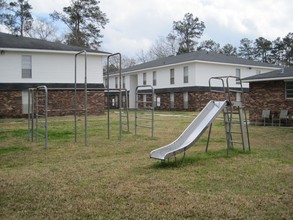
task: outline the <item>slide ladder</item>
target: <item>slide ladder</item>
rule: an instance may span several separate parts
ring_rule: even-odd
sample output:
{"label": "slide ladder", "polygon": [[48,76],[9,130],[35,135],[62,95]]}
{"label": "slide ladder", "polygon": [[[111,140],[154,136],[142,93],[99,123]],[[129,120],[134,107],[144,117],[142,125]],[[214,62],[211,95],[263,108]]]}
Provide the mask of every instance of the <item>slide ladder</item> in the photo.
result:
{"label": "slide ladder", "polygon": [[[226,77],[214,77],[210,78],[209,82],[211,94],[214,93],[224,93],[225,97],[230,104],[226,106],[223,110],[224,116],[225,129],[227,146],[227,151],[234,148],[235,145],[241,145],[244,151],[250,151],[250,144],[248,128],[248,123],[245,106],[244,92],[243,89],[241,79],[237,77],[231,76]],[[213,88],[211,82],[214,80],[219,80],[222,82],[223,88],[217,89]],[[231,79],[235,79],[237,83],[238,87],[232,88],[229,86]],[[207,142],[206,151],[207,151],[211,133],[212,123],[209,130],[208,140]]]}

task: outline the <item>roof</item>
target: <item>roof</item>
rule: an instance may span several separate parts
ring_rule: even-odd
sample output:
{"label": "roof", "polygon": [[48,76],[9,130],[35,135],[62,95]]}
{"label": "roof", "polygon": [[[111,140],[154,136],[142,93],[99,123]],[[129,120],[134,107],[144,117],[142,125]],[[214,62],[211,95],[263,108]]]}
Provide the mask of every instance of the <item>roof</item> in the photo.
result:
{"label": "roof", "polygon": [[268,81],[285,80],[293,80],[293,66],[285,68],[283,70],[281,69],[269,72],[262,74],[252,76],[245,78],[242,79],[243,82],[247,82],[264,81]]}
{"label": "roof", "polygon": [[74,46],[67,45],[60,43],[37,39],[15,35],[0,32],[0,49],[3,48],[16,49],[37,50],[47,50],[73,52],[78,52],[84,50],[91,53],[101,53],[106,55],[110,53],[94,50],[92,49]]}
{"label": "roof", "polygon": [[162,58],[155,60],[130,67],[123,70],[123,72],[130,72],[134,71],[147,69],[162,66],[166,66],[174,64],[195,61],[207,62],[224,63],[243,65],[249,66],[266,67],[277,68],[276,66],[271,64],[258,62],[241,58],[235,56],[231,56],[223,54],[213,52],[201,51],[197,51],[193,52]]}

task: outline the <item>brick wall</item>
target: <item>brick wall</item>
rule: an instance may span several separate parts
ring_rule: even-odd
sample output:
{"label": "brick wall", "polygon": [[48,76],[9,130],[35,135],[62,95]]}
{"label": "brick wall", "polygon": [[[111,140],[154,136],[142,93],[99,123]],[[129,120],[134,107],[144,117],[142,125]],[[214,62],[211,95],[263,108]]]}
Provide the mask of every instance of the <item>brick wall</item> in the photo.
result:
{"label": "brick wall", "polygon": [[284,110],[289,109],[289,115],[292,121],[293,105],[293,100],[285,99],[285,81],[268,81],[266,82],[250,82],[250,98],[248,103],[248,107],[250,116],[250,120],[253,121],[261,119],[262,110],[267,109],[271,110],[272,114],[274,114],[274,117],[278,117],[280,110]]}
{"label": "brick wall", "polygon": [[6,117],[21,117],[22,115],[22,95],[21,91],[0,91],[0,116],[1,118]]}
{"label": "brick wall", "polygon": [[[49,113],[48,111],[49,116],[55,116],[72,115],[74,106],[74,90],[48,90],[48,107]],[[26,117],[27,115],[22,113],[22,91],[0,91],[0,118],[11,117]],[[93,92],[88,92],[88,114],[102,114],[104,111],[104,92],[98,91]],[[77,91],[77,99],[78,109],[84,109],[84,91]]]}

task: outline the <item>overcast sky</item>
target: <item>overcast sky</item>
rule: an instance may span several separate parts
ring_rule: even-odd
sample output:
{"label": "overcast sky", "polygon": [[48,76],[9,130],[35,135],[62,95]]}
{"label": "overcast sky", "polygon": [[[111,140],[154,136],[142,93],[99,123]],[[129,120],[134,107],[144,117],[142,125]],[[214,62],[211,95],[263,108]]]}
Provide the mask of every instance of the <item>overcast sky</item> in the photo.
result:
{"label": "overcast sky", "polygon": [[[173,21],[181,21],[186,13],[191,13],[205,23],[206,28],[202,37],[199,41],[207,40],[211,39],[222,45],[230,43],[238,47],[239,43],[242,38],[247,38],[254,40],[259,37],[263,37],[273,41],[278,37],[285,37],[289,32],[293,32],[293,0],[100,0],[100,7],[110,21],[102,32],[104,36],[102,46],[102,50],[113,53],[119,52],[131,58],[136,58],[136,54],[141,50],[147,51],[152,44],[159,36],[166,37],[172,29]],[[56,10],[62,13],[62,8],[70,5],[70,0],[28,0],[33,8],[33,13],[35,16],[44,17]]]}

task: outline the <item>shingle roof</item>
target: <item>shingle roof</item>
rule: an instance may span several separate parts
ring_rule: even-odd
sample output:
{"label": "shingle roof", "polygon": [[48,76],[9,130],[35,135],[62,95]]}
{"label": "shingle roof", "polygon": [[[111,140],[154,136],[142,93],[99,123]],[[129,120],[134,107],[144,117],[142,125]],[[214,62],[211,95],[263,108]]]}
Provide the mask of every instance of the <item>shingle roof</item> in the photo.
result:
{"label": "shingle roof", "polygon": [[102,53],[109,54],[109,53],[101,51],[94,50],[92,49],[74,46],[66,45],[64,44],[37,39],[26,37],[19,36],[0,32],[0,48],[4,48],[23,49],[44,50],[65,51],[79,51],[86,50],[87,52],[96,53]]}
{"label": "shingle roof", "polygon": [[269,72],[262,74],[252,76],[242,79],[243,82],[263,81],[281,80],[289,79],[293,79],[293,66],[285,68],[282,70],[277,70]]}
{"label": "shingle roof", "polygon": [[213,52],[201,51],[196,51],[194,52],[188,53],[162,58],[134,66],[123,70],[123,72],[130,72],[140,70],[157,67],[159,66],[163,66],[180,63],[184,62],[195,61],[217,62],[218,63],[228,63],[235,64],[252,66],[267,67],[276,67],[275,65],[264,63],[254,61],[241,58],[234,56],[230,56]]}

